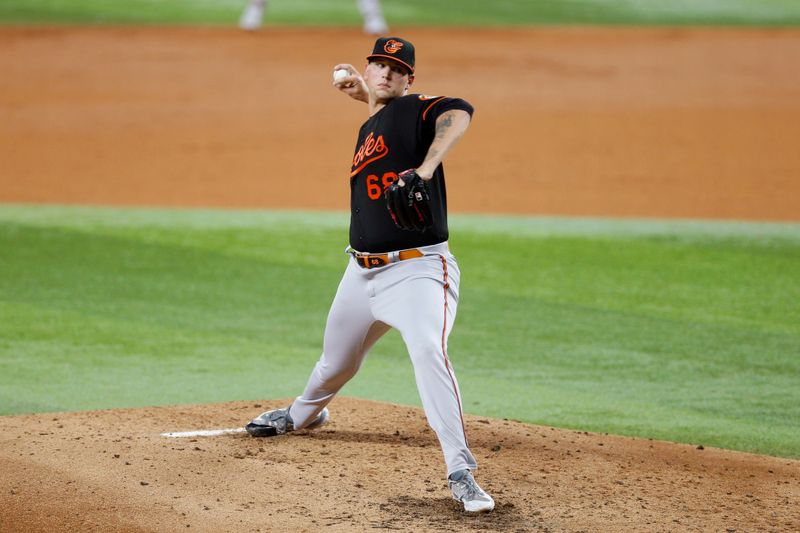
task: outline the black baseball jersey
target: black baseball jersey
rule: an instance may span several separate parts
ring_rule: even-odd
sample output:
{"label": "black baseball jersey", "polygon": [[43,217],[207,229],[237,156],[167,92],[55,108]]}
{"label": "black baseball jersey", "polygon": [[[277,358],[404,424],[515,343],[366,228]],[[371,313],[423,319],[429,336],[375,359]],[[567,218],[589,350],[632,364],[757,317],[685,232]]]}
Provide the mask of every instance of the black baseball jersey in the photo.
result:
{"label": "black baseball jersey", "polygon": [[386,206],[383,193],[402,171],[420,167],[434,138],[436,119],[447,110],[460,109],[472,115],[473,107],[463,99],[415,94],[395,98],[363,124],[360,130],[351,169],[351,207],[350,246],[358,251],[380,253],[441,243],[448,239],[446,192],[443,166],[439,165],[429,183],[430,196],[434,225],[423,232],[404,230],[396,227]]}

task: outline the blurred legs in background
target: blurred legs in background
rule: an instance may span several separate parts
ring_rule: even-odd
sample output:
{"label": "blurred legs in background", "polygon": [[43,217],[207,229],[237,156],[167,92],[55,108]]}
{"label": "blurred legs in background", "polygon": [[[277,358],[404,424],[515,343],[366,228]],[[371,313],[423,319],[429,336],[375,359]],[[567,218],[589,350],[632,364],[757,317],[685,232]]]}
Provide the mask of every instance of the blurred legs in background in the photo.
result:
{"label": "blurred legs in background", "polygon": [[245,8],[240,18],[239,23],[240,28],[251,31],[259,29],[262,24],[264,12],[267,4],[266,0],[251,0]]}
{"label": "blurred legs in background", "polygon": [[372,35],[382,35],[388,33],[388,27],[382,12],[379,0],[358,0],[358,7],[363,17],[364,23],[363,29],[365,33]]}
{"label": "blurred legs in background", "polygon": [[[380,0],[357,0],[358,9],[362,15],[364,23],[363,28],[364,32],[371,35],[382,35],[388,33],[388,27],[381,10]],[[250,0],[246,6],[240,18],[239,23],[240,28],[251,31],[258,30],[261,26],[263,21],[264,13],[267,7],[267,0]]]}

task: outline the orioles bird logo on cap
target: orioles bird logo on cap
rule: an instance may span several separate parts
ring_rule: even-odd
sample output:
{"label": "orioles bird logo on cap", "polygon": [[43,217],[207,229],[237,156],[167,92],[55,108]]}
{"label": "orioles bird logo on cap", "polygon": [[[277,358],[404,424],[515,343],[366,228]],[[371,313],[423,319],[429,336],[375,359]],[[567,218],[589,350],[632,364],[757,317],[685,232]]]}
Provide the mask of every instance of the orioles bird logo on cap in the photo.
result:
{"label": "orioles bird logo on cap", "polygon": [[394,40],[388,40],[384,46],[385,51],[390,54],[394,54],[398,52],[403,47],[404,43]]}

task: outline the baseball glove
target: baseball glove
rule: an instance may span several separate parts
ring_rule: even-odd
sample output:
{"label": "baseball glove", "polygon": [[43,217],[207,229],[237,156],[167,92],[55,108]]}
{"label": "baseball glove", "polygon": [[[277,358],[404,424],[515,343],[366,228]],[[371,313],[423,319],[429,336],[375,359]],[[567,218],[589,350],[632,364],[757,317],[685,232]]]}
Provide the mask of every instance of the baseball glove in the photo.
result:
{"label": "baseball glove", "polygon": [[[431,209],[427,182],[420,177],[413,168],[399,174],[398,179],[387,188],[384,194],[388,209],[396,226],[402,229],[408,230],[423,231],[433,225],[433,217]],[[398,185],[400,180],[404,182],[403,186]]]}

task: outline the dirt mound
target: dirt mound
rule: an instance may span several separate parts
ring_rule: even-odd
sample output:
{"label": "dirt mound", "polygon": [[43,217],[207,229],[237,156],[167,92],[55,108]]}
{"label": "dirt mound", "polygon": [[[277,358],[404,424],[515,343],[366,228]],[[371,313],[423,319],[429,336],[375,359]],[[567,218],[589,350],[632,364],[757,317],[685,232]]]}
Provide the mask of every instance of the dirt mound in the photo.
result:
{"label": "dirt mound", "polygon": [[165,437],[162,433],[237,428],[263,410],[286,405],[288,400],[0,417],[0,528],[4,531],[209,531],[361,531],[384,528],[411,531],[673,531],[800,531],[797,503],[800,495],[800,462],[707,448],[533,426],[513,421],[467,416],[467,432],[480,465],[476,478],[497,500],[495,512],[479,516],[466,515],[448,493],[441,451],[421,409],[340,397],[331,404],[331,422],[322,428],[271,439],[257,439],[240,432],[217,436]]}

